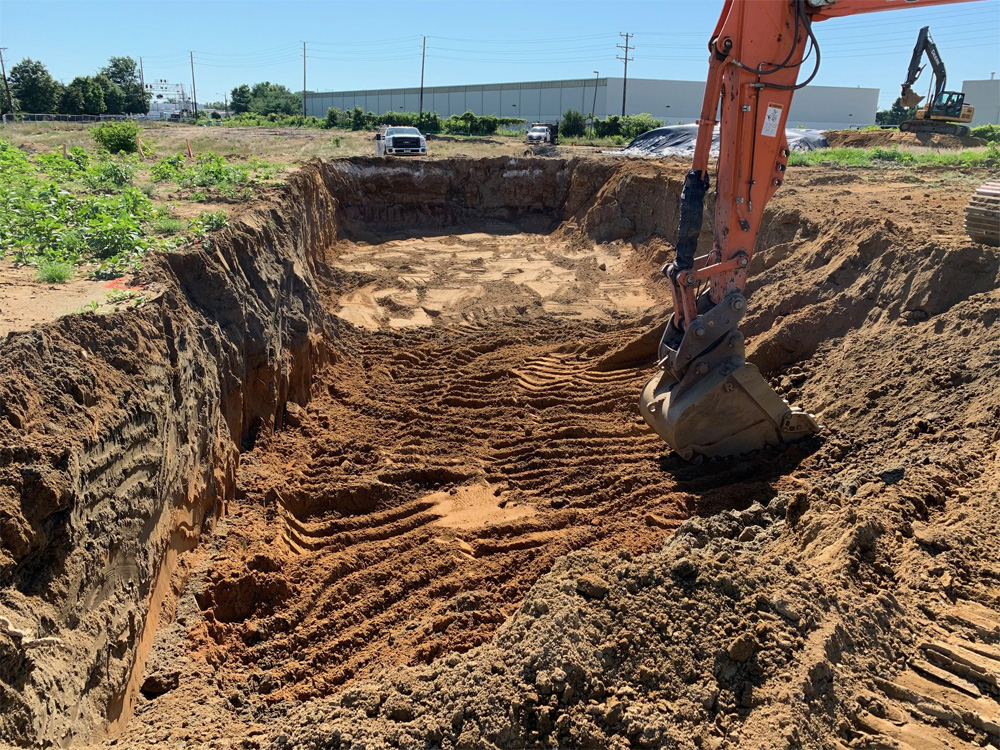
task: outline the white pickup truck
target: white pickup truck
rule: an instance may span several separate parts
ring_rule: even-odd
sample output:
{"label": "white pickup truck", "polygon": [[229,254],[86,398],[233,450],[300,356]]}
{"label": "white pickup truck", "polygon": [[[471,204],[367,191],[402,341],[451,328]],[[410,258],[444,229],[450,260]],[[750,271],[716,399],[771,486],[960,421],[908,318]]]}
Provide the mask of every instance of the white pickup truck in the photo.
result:
{"label": "white pickup truck", "polygon": [[416,127],[396,126],[382,126],[375,138],[377,156],[400,155],[426,155],[426,140]]}

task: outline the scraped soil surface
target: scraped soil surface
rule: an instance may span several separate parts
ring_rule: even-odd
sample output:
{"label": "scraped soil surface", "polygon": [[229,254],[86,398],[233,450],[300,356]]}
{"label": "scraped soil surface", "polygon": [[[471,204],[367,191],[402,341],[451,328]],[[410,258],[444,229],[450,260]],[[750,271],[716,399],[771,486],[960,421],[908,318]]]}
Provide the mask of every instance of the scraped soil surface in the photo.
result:
{"label": "scraped soil surface", "polygon": [[981,147],[988,144],[984,139],[967,136],[959,136],[942,134],[902,132],[897,130],[838,130],[824,132],[831,148],[849,147],[866,149],[878,146],[915,146],[939,149],[957,149]]}
{"label": "scraped soil surface", "polygon": [[74,278],[65,283],[47,283],[38,281],[35,268],[20,267],[5,259],[0,259],[0,337],[11,331],[23,330],[39,323],[48,322],[89,307],[91,303],[103,304],[114,290],[106,281],[95,281],[82,278]]}
{"label": "scraped soil surface", "polygon": [[[964,237],[961,210],[983,175],[801,169],[792,172],[765,220],[751,280],[750,355],[784,397],[815,412],[827,429],[821,436],[783,451],[695,467],[682,463],[641,423],[634,401],[652,371],[669,295],[657,271],[672,249],[657,235],[594,244],[579,231],[607,214],[607,200],[554,227],[489,222],[439,231],[346,235],[331,249],[322,275],[325,306],[343,322],[334,362],[319,375],[308,407],[289,406],[282,430],[261,436],[241,459],[236,500],[212,535],[178,565],[172,587],[182,595],[165,605],[134,718],[113,743],[119,746],[406,748],[631,747],[919,748],[1000,746],[1000,565],[1000,456],[1000,305],[998,253]],[[682,177],[682,169],[646,162],[623,165],[617,183]]]}

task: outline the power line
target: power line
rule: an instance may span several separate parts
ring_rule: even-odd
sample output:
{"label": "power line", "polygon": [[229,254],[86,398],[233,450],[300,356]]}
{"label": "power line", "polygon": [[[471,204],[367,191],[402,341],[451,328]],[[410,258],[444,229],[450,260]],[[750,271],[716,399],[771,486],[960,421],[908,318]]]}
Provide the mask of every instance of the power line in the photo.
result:
{"label": "power line", "polygon": [[625,41],[625,45],[615,45],[624,52],[624,56],[615,56],[624,62],[623,94],[622,105],[622,117],[626,117],[626,103],[627,81],[627,74],[628,62],[635,58],[629,58],[628,54],[630,50],[629,42],[633,34],[625,33],[618,33]]}

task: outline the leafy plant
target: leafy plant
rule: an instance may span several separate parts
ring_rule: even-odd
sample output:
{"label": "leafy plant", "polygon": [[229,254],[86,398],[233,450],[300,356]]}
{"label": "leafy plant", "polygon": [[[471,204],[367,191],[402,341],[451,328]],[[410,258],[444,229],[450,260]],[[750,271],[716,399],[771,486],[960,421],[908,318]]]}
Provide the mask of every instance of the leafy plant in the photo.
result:
{"label": "leafy plant", "polygon": [[85,176],[85,183],[94,190],[109,192],[131,185],[135,172],[135,167],[122,159],[106,158],[87,170]]}
{"label": "leafy plant", "polygon": [[47,283],[64,283],[70,279],[74,274],[73,268],[70,264],[60,261],[42,261],[37,268],[37,277],[40,282]]}
{"label": "leafy plant", "polygon": [[225,210],[220,210],[216,211],[203,211],[194,219],[190,223],[190,227],[193,232],[203,234],[206,232],[217,231],[229,226],[228,215]]}
{"label": "leafy plant", "polygon": [[138,149],[137,141],[140,131],[139,125],[130,119],[125,121],[103,123],[92,129],[91,134],[96,143],[102,148],[112,153],[135,153]]}

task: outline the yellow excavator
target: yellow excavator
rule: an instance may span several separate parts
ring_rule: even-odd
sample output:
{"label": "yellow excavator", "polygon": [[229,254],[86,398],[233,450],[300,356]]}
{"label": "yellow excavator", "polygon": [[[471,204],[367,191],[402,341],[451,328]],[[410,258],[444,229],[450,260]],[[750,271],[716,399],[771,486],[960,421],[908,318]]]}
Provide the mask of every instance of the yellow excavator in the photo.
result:
{"label": "yellow excavator", "polygon": [[916,113],[915,118],[904,121],[899,126],[900,132],[933,133],[968,137],[970,129],[966,123],[971,123],[975,112],[974,107],[965,103],[965,94],[961,92],[946,91],[947,83],[946,69],[937,47],[929,33],[929,27],[925,26],[920,30],[909,66],[907,78],[902,85],[900,104],[907,108],[917,106],[924,97],[913,91],[912,87],[925,67],[920,64],[925,53],[932,69],[934,94],[930,101]]}
{"label": "yellow excavator", "polygon": [[[784,401],[745,357],[744,337],[738,329],[748,305],[744,290],[765,206],[784,180],[789,154],[785,128],[793,95],[817,76],[821,51],[812,27],[816,21],[875,11],[916,8],[971,0],[726,0],[709,44],[709,69],[692,168],[683,182],[675,260],[663,267],[673,296],[673,310],[659,345],[659,369],[640,394],[639,409],[646,423],[685,460],[749,453],[769,445],[792,442],[819,431],[814,416]],[[708,162],[714,127],[720,126],[720,149],[716,173],[713,247],[706,255],[695,256],[709,181]],[[798,81],[801,68],[811,57],[811,72],[802,83]]]}

